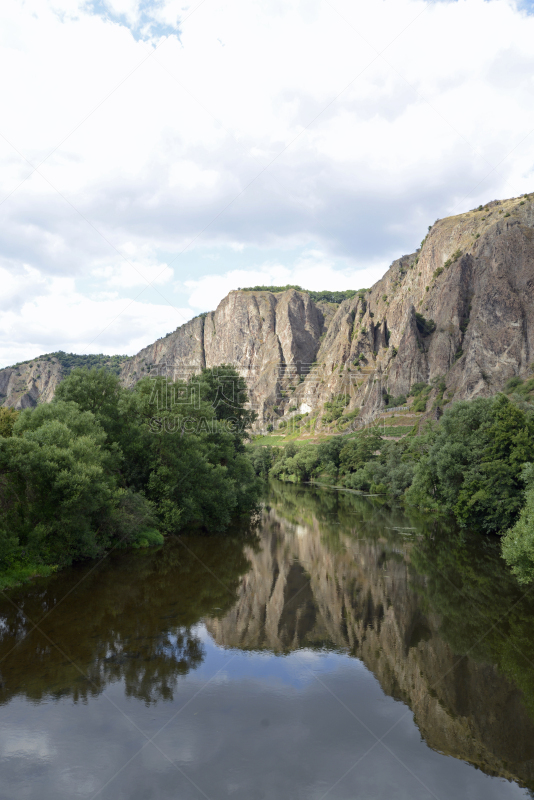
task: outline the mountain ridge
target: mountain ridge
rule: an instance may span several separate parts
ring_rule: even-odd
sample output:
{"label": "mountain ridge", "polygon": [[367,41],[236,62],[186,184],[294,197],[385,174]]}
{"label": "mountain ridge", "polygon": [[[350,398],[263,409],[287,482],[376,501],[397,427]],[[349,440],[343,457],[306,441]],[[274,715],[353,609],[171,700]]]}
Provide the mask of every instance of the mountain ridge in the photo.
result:
{"label": "mountain ridge", "polygon": [[[497,393],[512,378],[529,376],[534,360],[534,195],[491,202],[482,207],[434,222],[416,252],[396,259],[382,278],[367,290],[358,290],[338,304],[313,300],[308,291],[293,288],[277,293],[261,288],[232,290],[213,311],[198,316],[124,361],[120,374],[123,385],[130,386],[145,375],[157,372],[184,378],[204,368],[231,362],[246,379],[252,404],[258,412],[258,429],[304,413],[320,421],[326,415],[325,404],[348,396],[340,420],[357,417],[364,424],[385,410],[387,398],[407,396],[414,384],[428,384],[427,400],[437,413],[449,402]],[[40,384],[37,375],[41,362],[35,361],[18,367],[19,376],[13,376],[13,367],[0,371],[0,391],[3,404],[22,408],[50,400],[62,376],[60,368],[50,370]]]}

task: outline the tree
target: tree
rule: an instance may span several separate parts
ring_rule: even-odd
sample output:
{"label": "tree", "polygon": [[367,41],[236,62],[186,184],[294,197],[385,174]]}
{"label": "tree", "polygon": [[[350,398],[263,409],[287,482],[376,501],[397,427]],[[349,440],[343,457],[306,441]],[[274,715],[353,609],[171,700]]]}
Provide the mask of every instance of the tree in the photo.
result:
{"label": "tree", "polygon": [[534,421],[502,394],[494,398],[478,398],[458,403],[445,411],[428,452],[421,459],[416,467],[413,484],[406,493],[407,501],[416,505],[453,514],[462,525],[475,527],[487,532],[497,532],[507,528],[513,523],[523,503],[523,483],[521,477],[521,465],[534,458]]}
{"label": "tree", "polygon": [[5,542],[10,542],[12,551],[26,551],[43,559],[45,563],[68,564],[75,558],[97,555],[108,547],[112,538],[111,513],[118,500],[115,480],[116,454],[102,448],[106,435],[90,412],[80,412],[76,404],[59,402],[23,412],[15,424],[12,437],[0,441],[0,505],[2,509],[3,555],[7,555]]}
{"label": "tree", "polygon": [[[192,523],[210,531],[224,531],[235,516],[251,510],[259,495],[260,485],[242,443],[254,414],[244,408],[244,397],[234,404],[232,412],[239,421],[238,430],[227,430],[224,405],[218,417],[213,403],[198,399],[197,384],[145,378],[130,391],[121,387],[117,377],[104,369],[75,369],[58,388],[54,402],[23,411],[12,425],[13,413],[3,415],[9,437],[0,437],[0,557],[5,565],[24,556],[46,564],[66,565],[77,559],[96,556],[115,546],[156,544],[163,541],[162,533],[175,532]],[[203,386],[214,387],[210,371],[204,377]],[[244,383],[237,375],[237,388],[242,391]]]}
{"label": "tree", "polygon": [[119,425],[119,402],[123,391],[118,376],[104,368],[97,368],[87,369],[79,367],[72,370],[68,377],[58,385],[55,395],[55,400],[72,401],[78,404],[80,410],[92,412],[103,428],[108,434],[117,436]]}
{"label": "tree", "polygon": [[523,466],[522,477],[526,485],[525,502],[518,519],[514,526],[505,533],[502,542],[502,555],[521,584],[530,583],[534,578],[534,463],[528,463]]}
{"label": "tree", "polygon": [[235,435],[237,441],[241,446],[257,416],[256,412],[246,407],[248,403],[248,392],[245,380],[233,366],[226,364],[216,367],[203,369],[198,378],[192,378],[190,383],[193,388],[198,388],[199,399],[212,407],[216,419],[224,422],[224,427]]}
{"label": "tree", "polygon": [[19,412],[12,408],[0,407],[0,436],[6,438],[10,437],[12,434],[13,427],[17,419]]}

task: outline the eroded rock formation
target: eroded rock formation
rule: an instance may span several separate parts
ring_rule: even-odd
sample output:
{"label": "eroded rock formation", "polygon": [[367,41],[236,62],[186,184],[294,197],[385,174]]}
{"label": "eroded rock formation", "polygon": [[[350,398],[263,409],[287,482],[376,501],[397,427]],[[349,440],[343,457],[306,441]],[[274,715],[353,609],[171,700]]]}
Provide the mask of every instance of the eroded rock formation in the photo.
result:
{"label": "eroded rock formation", "polygon": [[[233,363],[247,380],[252,402],[259,413],[259,426],[309,407],[312,416],[321,416],[326,401],[341,393],[351,394],[348,411],[359,408],[363,422],[373,418],[384,406],[385,393],[395,396],[406,394],[415,382],[435,383],[431,400],[441,391],[442,403],[496,393],[513,376],[527,376],[534,360],[534,202],[527,197],[489,203],[486,207],[435,222],[417,253],[399,258],[373,287],[338,305],[313,302],[307,293],[290,290],[283,293],[232,291],[214,311],[192,320],[140,352],[124,365],[121,378],[127,387],[155,369],[183,376],[224,363]],[[40,362],[28,362],[17,370],[0,370],[0,390],[4,404],[22,407],[50,399],[62,374],[60,369],[44,377]]]}

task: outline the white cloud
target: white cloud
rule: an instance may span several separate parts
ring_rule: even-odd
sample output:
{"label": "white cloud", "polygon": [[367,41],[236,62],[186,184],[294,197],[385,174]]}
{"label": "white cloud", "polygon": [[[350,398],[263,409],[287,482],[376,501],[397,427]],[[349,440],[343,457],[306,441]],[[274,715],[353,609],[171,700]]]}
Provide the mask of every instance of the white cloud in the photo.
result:
{"label": "white cloud", "polygon": [[[65,275],[76,281],[74,291],[85,293],[79,312],[95,314],[101,293],[118,289],[124,297],[143,284],[135,269],[153,280],[160,267],[166,271],[157,280],[170,287],[172,276],[192,289],[191,306],[202,309],[226,287],[260,282],[252,275],[291,275],[287,280],[309,286],[322,276],[321,289],[344,285],[361,264],[371,269],[415,248],[430,221],[499,196],[511,196],[533,189],[531,100],[534,83],[534,19],[510,0],[464,0],[426,4],[421,0],[347,0],[271,3],[249,0],[184,5],[176,0],[146,3],[135,0],[5,0],[0,9],[0,69],[11,78],[0,85],[2,124],[0,143],[0,266],[13,276],[28,275],[28,294],[42,293],[42,282]],[[230,269],[212,279],[213,265],[201,256],[205,248],[262,251],[255,263],[270,264],[272,247],[277,249],[276,265],[256,267],[236,285]],[[323,252],[330,271],[295,265],[295,254],[313,244]],[[25,316],[12,319],[13,347],[29,346]],[[176,254],[184,250],[198,257],[185,273]],[[14,315],[21,302],[16,290],[9,289]],[[79,319],[80,330],[89,330],[91,320]],[[280,250],[289,252],[287,263],[280,263]],[[372,272],[356,282],[371,283]]]}
{"label": "white cloud", "polygon": [[100,266],[95,267],[92,271],[92,276],[97,279],[102,279],[108,287],[129,287],[146,286],[151,283],[155,286],[168,283],[173,277],[173,271],[167,264],[158,262],[147,246],[143,247],[127,241],[119,248],[123,255],[117,254],[115,258]]}
{"label": "white cloud", "polygon": [[63,350],[68,352],[87,353],[97,352],[134,354],[149,343],[175,329],[193,316],[193,312],[187,308],[174,307],[169,304],[149,302],[99,294],[96,298],[84,296],[74,290],[72,279],[56,278],[49,282],[44,292],[23,303],[16,311],[4,312],[0,317],[0,366],[4,366],[48,352]]}

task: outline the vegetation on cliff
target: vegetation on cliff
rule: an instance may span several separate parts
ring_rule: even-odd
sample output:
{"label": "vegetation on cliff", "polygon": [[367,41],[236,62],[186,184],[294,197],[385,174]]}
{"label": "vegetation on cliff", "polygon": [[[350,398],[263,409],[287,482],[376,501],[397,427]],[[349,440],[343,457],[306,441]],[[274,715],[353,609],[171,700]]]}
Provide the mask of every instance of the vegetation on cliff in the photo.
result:
{"label": "vegetation on cliff", "polygon": [[17,577],[24,576],[28,570],[64,566],[78,559],[98,556],[115,547],[140,547],[163,542],[163,536],[191,524],[211,532],[224,531],[235,516],[250,509],[258,499],[259,483],[245,453],[244,440],[255,415],[244,407],[246,399],[245,384],[231,366],[205,371],[188,383],[146,378],[131,391],[121,388],[118,377],[106,369],[75,369],[59,386],[53,402],[19,414],[5,411],[0,420],[0,572]]}
{"label": "vegetation on cliff", "polygon": [[64,373],[68,376],[72,369],[79,368],[93,369],[96,368],[105,368],[118,375],[123,365],[130,358],[125,355],[81,354],[67,353],[63,351],[57,351],[36,357],[30,361],[19,362],[11,367],[13,368],[32,363],[32,361],[45,361],[50,362],[56,359],[63,369]]}
{"label": "vegetation on cliff", "polygon": [[259,285],[252,287],[240,288],[240,291],[258,292],[265,291],[276,293],[283,292],[292,289],[299,291],[306,292],[314,302],[327,302],[335,304],[340,304],[345,300],[353,297],[357,294],[362,294],[366,292],[366,289],[354,290],[332,291],[328,290],[316,291],[305,289],[297,285],[273,286]]}

